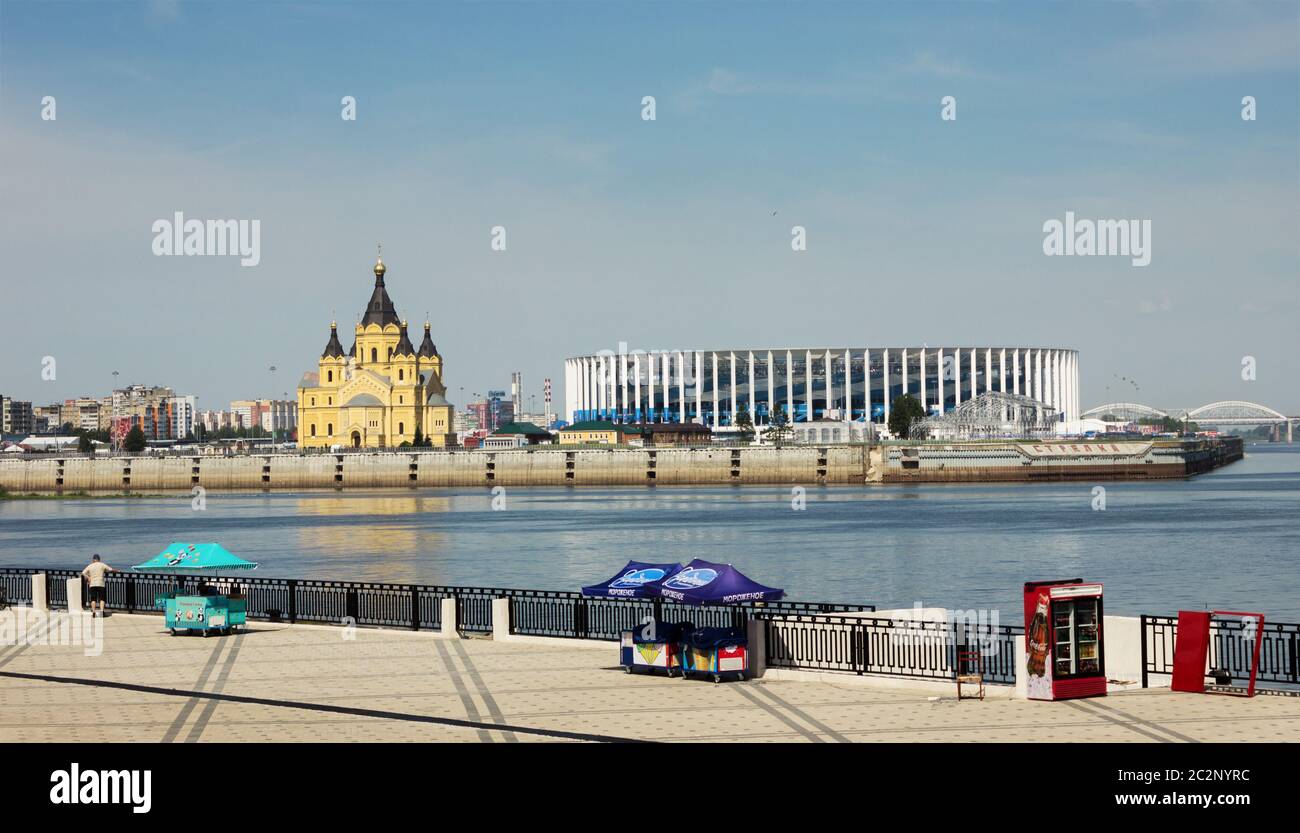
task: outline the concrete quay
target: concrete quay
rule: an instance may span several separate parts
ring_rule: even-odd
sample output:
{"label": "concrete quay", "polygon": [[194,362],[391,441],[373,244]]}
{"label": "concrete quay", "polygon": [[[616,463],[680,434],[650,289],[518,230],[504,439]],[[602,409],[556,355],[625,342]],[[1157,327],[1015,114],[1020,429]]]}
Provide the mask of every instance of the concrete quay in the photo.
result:
{"label": "concrete quay", "polygon": [[[1261,696],[1251,699],[1185,694],[1159,689],[1125,691],[1103,698],[1055,703],[1012,699],[1004,687],[983,700],[955,700],[955,687],[891,685],[849,675],[783,673],[745,682],[724,684],[621,672],[615,644],[518,637],[505,641],[408,631],[258,623],[231,637],[168,636],[159,616],[116,614],[97,621],[102,639],[55,645],[41,638],[0,643],[0,742],[199,742],[394,741],[486,742],[721,741],[768,742],[978,742],[1077,741],[1152,743],[1224,741],[1300,741],[1300,698]],[[3,612],[26,625],[41,626],[30,609]]]}
{"label": "concrete quay", "polygon": [[546,447],[491,451],[404,451],[352,453],[94,457],[55,455],[0,461],[0,488],[14,494],[190,492],[195,486],[208,490],[286,490],[373,488],[665,485],[859,485],[884,482],[1020,481],[1175,478],[1193,475],[1241,459],[1240,439],[1109,443],[1065,442],[928,443],[911,446],[848,445],[661,448],[584,448]]}

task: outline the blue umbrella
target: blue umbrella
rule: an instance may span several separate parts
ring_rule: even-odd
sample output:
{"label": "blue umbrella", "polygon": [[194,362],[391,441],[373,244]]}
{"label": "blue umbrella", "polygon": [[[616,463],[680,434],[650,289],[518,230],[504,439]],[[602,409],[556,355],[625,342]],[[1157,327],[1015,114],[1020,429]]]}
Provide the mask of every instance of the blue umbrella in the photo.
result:
{"label": "blue umbrella", "polygon": [[204,543],[196,544],[180,542],[174,542],[152,559],[130,568],[135,571],[154,570],[171,570],[182,571],[256,569],[258,564],[238,557],[228,551],[218,543]]}
{"label": "blue umbrella", "polygon": [[581,588],[582,596],[637,598],[658,595],[646,592],[647,585],[672,575],[681,570],[681,565],[676,563],[666,564],[654,564],[635,561],[629,561],[619,572],[606,581]]}
{"label": "blue umbrella", "polygon": [[746,602],[777,601],[785,597],[784,590],[765,586],[753,581],[729,564],[721,564],[695,559],[679,572],[645,586],[646,595],[657,595],[667,600],[694,605],[719,604],[737,604]]}

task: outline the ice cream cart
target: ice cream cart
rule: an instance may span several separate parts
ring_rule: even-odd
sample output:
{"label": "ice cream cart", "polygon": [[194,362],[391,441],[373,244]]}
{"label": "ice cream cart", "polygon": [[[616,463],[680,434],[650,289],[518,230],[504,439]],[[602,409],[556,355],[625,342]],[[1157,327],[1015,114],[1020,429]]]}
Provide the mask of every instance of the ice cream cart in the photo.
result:
{"label": "ice cream cart", "polygon": [[[784,598],[784,590],[757,584],[731,565],[695,559],[684,568],[674,564],[665,565],[630,562],[609,581],[581,588],[583,595],[661,600],[655,607],[657,613],[666,605],[698,607],[702,606],[773,602]],[[620,644],[620,665],[629,671],[638,666],[664,668],[669,675],[680,669],[684,678],[691,672],[711,676],[716,683],[726,679],[744,679],[749,670],[746,634],[743,629],[709,628],[698,630],[684,622],[675,626],[659,619],[643,621],[650,626],[622,630]]]}
{"label": "ice cream cart", "polygon": [[[212,633],[229,634],[246,624],[246,599],[236,585],[228,579],[199,580],[196,588],[180,584],[174,589],[155,597],[155,605],[164,611],[166,626],[173,636],[183,633],[197,632],[207,636]],[[179,579],[191,572],[256,569],[258,565],[233,555],[217,543],[195,544],[175,542],[156,557],[131,569],[138,571],[174,571]]]}

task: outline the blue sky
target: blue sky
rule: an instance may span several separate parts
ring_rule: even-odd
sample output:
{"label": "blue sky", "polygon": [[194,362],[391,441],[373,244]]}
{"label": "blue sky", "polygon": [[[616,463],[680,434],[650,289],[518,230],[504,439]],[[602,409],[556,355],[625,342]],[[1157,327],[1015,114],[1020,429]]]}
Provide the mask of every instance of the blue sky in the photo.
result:
{"label": "blue sky", "polygon": [[[0,364],[0,393],[43,402],[107,391],[114,379],[169,385],[199,395],[201,408],[289,391],[322,351],[332,315],[347,329],[368,298],[375,243],[383,240],[391,296],[415,328],[429,312],[457,405],[471,392],[506,387],[514,369],[539,401],[542,377],[561,383],[563,358],[628,345],[649,350],[767,345],[1046,344],[1079,348],[1084,405],[1135,398],[1168,408],[1242,397],[1300,414],[1295,322],[1300,314],[1300,21],[1296,3],[660,3],[0,3],[0,254],[6,360]],[[260,219],[262,264],[242,269],[235,258],[155,258],[150,224],[179,210],[191,217]],[[1070,210],[1082,217],[1151,219],[1152,265],[1134,269],[1127,258],[1046,258],[1041,224]],[[507,227],[508,251],[490,251],[490,228]],[[790,251],[790,227],[807,228],[808,251]],[[341,96],[357,97],[357,121],[339,119]],[[957,97],[957,121],[940,120],[940,98]],[[640,120],[642,96],[657,97],[657,121]],[[40,120],[44,95],[56,96],[58,120]],[[56,381],[40,380],[43,356],[59,360]],[[1258,120],[1239,118],[1244,95],[1257,98]],[[1241,381],[1241,358],[1257,359],[1257,381]]]}

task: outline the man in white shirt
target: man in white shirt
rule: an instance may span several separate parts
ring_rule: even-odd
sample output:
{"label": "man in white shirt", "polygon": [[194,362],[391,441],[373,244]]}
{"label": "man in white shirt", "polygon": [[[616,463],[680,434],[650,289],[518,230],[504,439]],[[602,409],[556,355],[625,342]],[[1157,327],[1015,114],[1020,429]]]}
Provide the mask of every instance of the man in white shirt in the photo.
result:
{"label": "man in white shirt", "polygon": [[105,578],[108,573],[116,570],[101,561],[99,554],[93,554],[91,563],[84,568],[81,574],[87,581],[89,588],[89,599],[92,618],[95,614],[95,605],[98,601],[100,618],[103,618],[106,594]]}

